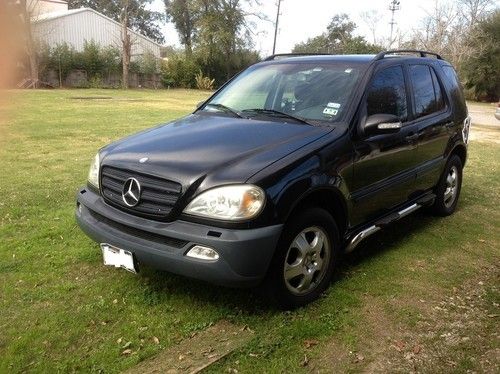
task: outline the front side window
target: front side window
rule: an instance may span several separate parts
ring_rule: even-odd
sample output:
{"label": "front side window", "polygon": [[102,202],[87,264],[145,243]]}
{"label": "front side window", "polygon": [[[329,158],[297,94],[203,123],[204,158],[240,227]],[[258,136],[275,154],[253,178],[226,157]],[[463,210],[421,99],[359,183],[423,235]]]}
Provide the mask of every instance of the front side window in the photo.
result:
{"label": "front side window", "polygon": [[397,116],[404,122],[407,117],[407,102],[404,77],[402,66],[392,66],[376,73],[369,86],[367,100],[367,115],[382,114],[391,114]]}
{"label": "front side window", "polygon": [[284,113],[306,120],[335,122],[340,119],[347,106],[362,72],[361,68],[340,63],[330,62],[302,62],[298,63],[288,62],[282,63],[256,66],[244,72],[225,87],[201,108],[205,111],[219,112],[221,108],[229,109],[245,117],[271,115],[272,111]]}

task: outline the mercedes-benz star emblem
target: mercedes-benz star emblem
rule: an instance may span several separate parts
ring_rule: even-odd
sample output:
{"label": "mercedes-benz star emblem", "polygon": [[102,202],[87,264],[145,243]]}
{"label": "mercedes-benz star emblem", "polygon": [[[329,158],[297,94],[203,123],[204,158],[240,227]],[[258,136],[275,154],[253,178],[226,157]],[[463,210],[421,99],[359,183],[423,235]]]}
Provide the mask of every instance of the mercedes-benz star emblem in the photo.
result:
{"label": "mercedes-benz star emblem", "polygon": [[122,198],[124,202],[128,207],[133,207],[135,206],[140,202],[141,188],[140,184],[137,179],[133,178],[128,178],[124,184],[122,191]]}

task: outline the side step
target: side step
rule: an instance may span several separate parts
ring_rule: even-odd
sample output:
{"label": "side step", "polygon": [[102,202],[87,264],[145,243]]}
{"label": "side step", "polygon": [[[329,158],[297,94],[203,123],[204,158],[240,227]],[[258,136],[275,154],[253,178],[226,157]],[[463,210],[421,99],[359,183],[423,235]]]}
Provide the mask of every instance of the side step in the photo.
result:
{"label": "side step", "polygon": [[410,214],[424,206],[431,206],[437,196],[433,194],[429,194],[416,201],[415,203],[397,212],[388,215],[377,221],[371,226],[359,232],[355,235],[351,239],[346,247],[345,252],[352,252],[360,242],[369,236],[383,228],[388,225]]}

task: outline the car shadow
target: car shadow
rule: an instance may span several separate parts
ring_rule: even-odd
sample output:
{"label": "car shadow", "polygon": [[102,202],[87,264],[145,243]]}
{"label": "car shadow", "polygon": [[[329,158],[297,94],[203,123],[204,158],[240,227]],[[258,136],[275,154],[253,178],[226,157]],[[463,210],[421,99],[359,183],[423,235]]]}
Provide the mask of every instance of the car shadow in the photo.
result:
{"label": "car shadow", "polygon": [[[264,297],[260,289],[242,289],[222,287],[194,279],[187,278],[148,268],[142,276],[150,278],[148,285],[154,292],[170,292],[185,298],[196,299],[197,305],[205,304],[230,310],[237,310],[247,315],[256,315],[282,313],[281,309]],[[433,216],[423,209],[398,221],[383,229],[361,242],[353,252],[345,255],[330,287],[335,287],[335,282],[352,276],[352,270],[366,262],[389,251],[396,250],[409,235],[415,235],[426,230],[438,220],[447,218]],[[461,204],[463,210],[465,204]]]}

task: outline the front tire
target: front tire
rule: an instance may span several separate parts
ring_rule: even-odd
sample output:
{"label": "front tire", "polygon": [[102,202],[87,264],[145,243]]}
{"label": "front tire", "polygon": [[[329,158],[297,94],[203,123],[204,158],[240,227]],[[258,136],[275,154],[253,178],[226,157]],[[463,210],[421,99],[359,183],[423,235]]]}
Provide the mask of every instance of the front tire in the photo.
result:
{"label": "front tire", "polygon": [[291,309],[303,306],[317,299],[328,286],[330,282],[339,258],[340,248],[339,232],[336,223],[330,214],[322,208],[308,208],[299,213],[286,224],[274,256],[264,285],[269,297],[284,309]]}
{"label": "front tire", "polygon": [[447,216],[452,214],[456,209],[461,189],[463,170],[463,166],[460,158],[456,155],[452,155],[449,159],[445,167],[444,171],[436,188],[436,198],[433,207],[434,213],[440,216]]}

